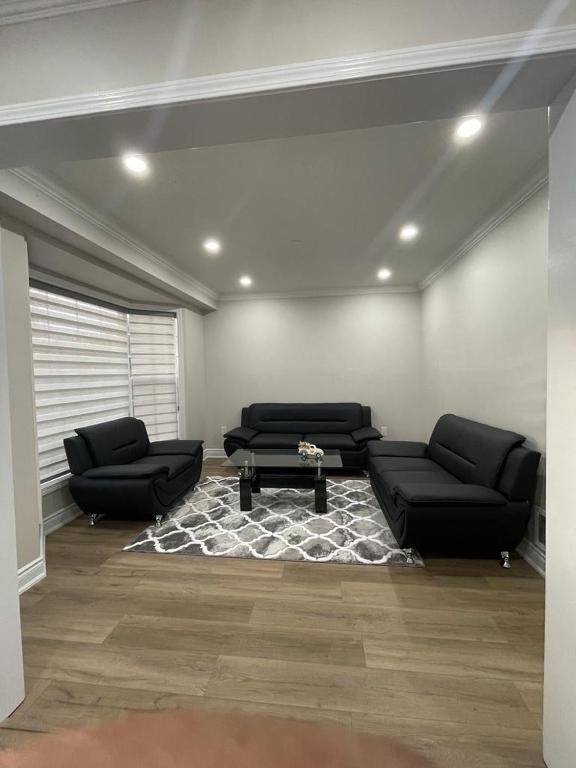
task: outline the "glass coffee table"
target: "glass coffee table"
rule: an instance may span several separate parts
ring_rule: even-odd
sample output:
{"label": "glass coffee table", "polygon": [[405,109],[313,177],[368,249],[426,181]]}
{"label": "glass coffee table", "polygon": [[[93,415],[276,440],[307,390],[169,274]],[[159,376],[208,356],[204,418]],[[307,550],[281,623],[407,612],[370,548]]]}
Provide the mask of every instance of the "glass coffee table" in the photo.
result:
{"label": "glass coffee table", "polygon": [[259,493],[262,487],[283,488],[302,488],[313,489],[315,493],[315,511],[319,514],[327,514],[326,469],[341,469],[343,466],[340,452],[336,450],[325,451],[321,459],[301,458],[295,449],[291,450],[281,449],[264,449],[260,450],[236,450],[223,465],[237,467],[239,471],[240,499],[240,510],[245,511],[252,511],[252,493]]}

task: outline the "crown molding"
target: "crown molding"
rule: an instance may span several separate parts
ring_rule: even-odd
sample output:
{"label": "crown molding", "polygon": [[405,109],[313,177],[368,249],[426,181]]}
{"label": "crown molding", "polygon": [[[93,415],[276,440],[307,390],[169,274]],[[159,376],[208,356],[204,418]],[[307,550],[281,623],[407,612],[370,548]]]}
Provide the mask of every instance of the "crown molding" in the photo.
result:
{"label": "crown molding", "polygon": [[141,2],[141,0],[3,0],[0,4],[0,26],[26,22],[106,7]]}
{"label": "crown molding", "polygon": [[565,26],[422,46],[305,62],[191,78],[8,105],[0,107],[0,126],[69,117],[222,98],[236,97],[250,94],[307,88],[333,83],[391,77],[396,75],[467,67],[476,64],[515,60],[576,50],[576,25]]}
{"label": "crown molding", "polygon": [[344,297],[364,295],[372,295],[418,293],[420,289],[418,285],[401,285],[397,286],[367,287],[344,289],[313,289],[290,292],[248,293],[236,293],[220,294],[217,302],[251,301],[256,300],[279,300],[302,299],[312,299],[336,297]]}
{"label": "crown molding", "polygon": [[217,297],[217,293],[177,267],[158,253],[154,251],[109,221],[99,216],[97,212],[75,199],[65,190],[46,176],[32,169],[12,169],[1,173],[17,179],[27,187],[36,198],[40,195],[56,204],[62,210],[72,215],[83,224],[88,225],[116,245],[125,253],[130,254],[132,264],[142,268],[152,275],[157,275],[159,267],[161,272],[169,277],[173,286],[188,293],[190,297],[205,304],[207,308],[214,308]]}
{"label": "crown molding", "polygon": [[426,289],[454,264],[461,259],[511,216],[533,196],[548,184],[548,172],[547,163],[539,166],[521,186],[508,198],[506,203],[493,214],[449,255],[447,259],[443,262],[423,280],[419,283],[419,290]]}

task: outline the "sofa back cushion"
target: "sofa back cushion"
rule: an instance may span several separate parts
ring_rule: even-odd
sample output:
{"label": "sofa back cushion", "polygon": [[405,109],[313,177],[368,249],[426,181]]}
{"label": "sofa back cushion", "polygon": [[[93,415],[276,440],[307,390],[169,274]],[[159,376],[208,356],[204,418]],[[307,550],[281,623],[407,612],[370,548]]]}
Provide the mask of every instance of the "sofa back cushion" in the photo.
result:
{"label": "sofa back cushion", "polygon": [[355,403],[296,403],[292,404],[270,403],[256,403],[249,406],[248,421],[248,426],[259,432],[308,434],[313,433],[349,433],[363,426],[363,416],[361,404]]}
{"label": "sofa back cushion", "polygon": [[463,482],[490,487],[496,486],[502,468],[510,451],[524,442],[525,438],[517,433],[489,426],[447,413],[439,419],[430,438],[429,449],[430,458]]}
{"label": "sofa back cushion", "polygon": [[141,420],[130,417],[126,417],[91,426],[79,428],[75,430],[86,442],[95,466],[103,466],[130,463],[146,455],[150,444],[145,425]]}

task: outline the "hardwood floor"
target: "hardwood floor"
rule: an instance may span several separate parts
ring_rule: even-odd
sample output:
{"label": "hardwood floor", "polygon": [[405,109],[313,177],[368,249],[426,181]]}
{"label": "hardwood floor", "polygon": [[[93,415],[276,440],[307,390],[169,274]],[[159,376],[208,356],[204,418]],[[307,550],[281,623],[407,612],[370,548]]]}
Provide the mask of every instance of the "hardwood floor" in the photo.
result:
{"label": "hardwood floor", "polygon": [[[544,582],[523,560],[514,560],[512,571],[504,571],[494,561],[429,559],[424,569],[269,562],[122,552],[122,548],[144,524],[102,519],[94,529],[82,517],[47,538],[48,577],[21,597],[28,698],[0,729],[0,747],[15,746],[38,733],[120,715],[128,710],[154,710],[174,708],[231,709],[333,723],[395,737],[437,760],[443,768],[541,768],[541,707],[543,651]],[[219,460],[206,461],[206,472],[222,474]]]}

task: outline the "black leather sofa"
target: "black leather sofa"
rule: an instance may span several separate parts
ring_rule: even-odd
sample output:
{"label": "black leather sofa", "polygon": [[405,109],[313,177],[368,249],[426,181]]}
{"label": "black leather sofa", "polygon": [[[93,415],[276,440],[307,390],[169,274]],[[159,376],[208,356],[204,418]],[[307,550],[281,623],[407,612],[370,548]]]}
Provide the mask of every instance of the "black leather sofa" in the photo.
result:
{"label": "black leather sofa", "polygon": [[169,440],[150,442],[144,422],[135,418],[127,417],[95,425],[76,429],[77,436],[65,439],[64,446],[72,475],[68,483],[73,499],[84,513],[90,515],[92,525],[100,514],[123,516],[137,515],[155,519],[158,524],[168,509],[197,483],[201,473],[203,456],[201,440]]}
{"label": "black leather sofa", "polygon": [[300,439],[310,442],[323,449],[336,449],[340,451],[344,468],[366,468],[367,454],[367,445],[382,436],[371,424],[371,411],[369,407],[354,403],[255,403],[242,409],[241,426],[225,433],[224,450],[229,457],[236,449],[296,449]]}
{"label": "black leather sofa", "polygon": [[515,549],[524,536],[531,512],[540,454],[523,446],[525,438],[519,434],[447,414],[439,419],[428,443],[383,441],[371,442],[368,447],[368,469],[373,489],[400,546],[429,552],[486,555],[502,554],[504,565],[509,566],[509,553]]}

